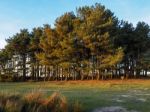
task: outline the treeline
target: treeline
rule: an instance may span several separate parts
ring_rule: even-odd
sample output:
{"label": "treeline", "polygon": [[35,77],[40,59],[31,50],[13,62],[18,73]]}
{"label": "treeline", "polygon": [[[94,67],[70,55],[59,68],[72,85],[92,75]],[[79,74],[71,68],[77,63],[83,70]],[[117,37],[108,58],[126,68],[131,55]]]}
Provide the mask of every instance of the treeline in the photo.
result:
{"label": "treeline", "polygon": [[[150,45],[150,36],[149,34],[150,28],[148,24],[144,22],[138,22],[134,28],[133,24],[126,21],[120,20],[108,9],[104,6],[100,4],[96,4],[93,6],[89,6],[79,7],[76,12],[68,12],[64,14],[56,19],[54,28],[47,24],[41,27],[34,28],[31,33],[27,29],[23,29],[18,33],[11,37],[7,39],[6,38],[7,44],[4,49],[0,51],[0,55],[1,77],[10,76],[14,77],[19,80],[23,79],[24,80],[30,79],[35,80],[77,80],[92,79],[121,78],[134,78],[147,77],[150,63],[149,59],[150,53],[149,49]],[[12,62],[15,56],[19,56],[18,63],[16,66],[13,61],[13,67],[6,67],[10,61]],[[30,75],[27,75],[27,71],[30,71]],[[21,67],[16,70],[19,65]],[[29,61],[26,59],[29,58]]]}

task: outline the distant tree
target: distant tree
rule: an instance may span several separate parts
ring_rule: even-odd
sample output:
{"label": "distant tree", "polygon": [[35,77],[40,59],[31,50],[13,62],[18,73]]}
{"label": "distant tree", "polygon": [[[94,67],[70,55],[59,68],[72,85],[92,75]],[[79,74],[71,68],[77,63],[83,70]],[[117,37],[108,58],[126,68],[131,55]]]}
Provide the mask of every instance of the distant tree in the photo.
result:
{"label": "distant tree", "polygon": [[17,33],[17,34],[13,36],[8,39],[7,40],[8,45],[7,46],[9,51],[7,51],[12,53],[10,54],[16,55],[20,55],[22,59],[22,66],[23,76],[23,80],[27,79],[26,78],[26,60],[29,49],[30,38],[31,36],[27,29],[22,29],[24,30],[20,30],[20,33]]}
{"label": "distant tree", "polygon": [[114,45],[117,47],[121,46],[124,50],[124,54],[125,54],[123,61],[125,74],[128,78],[129,75],[132,76],[135,74],[135,75],[139,75],[140,73],[140,59],[142,55],[149,47],[148,42],[149,44],[149,36],[148,38],[149,31],[149,27],[146,23],[140,22],[137,25],[135,29],[132,24],[124,21],[121,21],[117,28],[117,33],[114,39]]}
{"label": "distant tree", "polygon": [[[77,8],[76,15],[72,12],[65,13],[56,19],[55,23],[53,28],[47,24],[42,27],[38,27],[33,29],[30,34],[27,29],[23,29],[18,33],[11,37],[6,40],[7,42],[6,48],[0,51],[0,62],[1,70],[5,71],[5,65],[8,63],[7,60],[13,60],[14,55],[21,56],[21,61],[20,66],[22,67],[23,79],[24,80],[26,79],[27,67],[26,68],[27,62],[27,56],[30,56],[30,62],[32,78],[34,80],[40,79],[40,75],[45,73],[45,78],[54,80],[55,79],[61,80],[70,78],[75,79],[79,78],[84,79],[97,79],[104,78],[108,76],[119,76],[123,75],[127,78],[136,76],[140,76],[140,75],[143,70],[143,75],[147,76],[147,73],[150,68],[149,62],[150,38],[150,29],[149,25],[144,22],[139,22],[134,28],[133,24],[126,21],[120,20],[108,9],[104,6],[98,3],[94,4],[96,5],[90,6],[85,6]],[[45,72],[42,71],[45,69]]]}
{"label": "distant tree", "polygon": [[76,57],[75,56],[76,52],[78,52],[78,50],[77,50],[75,45],[74,45],[77,38],[76,39],[76,34],[74,30],[74,22],[76,18],[76,17],[71,11],[70,13],[66,13],[60,17],[58,18],[57,19],[55,25],[55,29],[58,35],[59,41],[59,45],[61,46],[55,49],[58,51],[60,51],[58,55],[59,59],[60,60],[59,65],[63,70],[63,75],[64,75],[66,80],[70,73],[70,67],[71,67],[77,64],[75,58],[78,58]]}
{"label": "distant tree", "polygon": [[[105,9],[105,7],[100,4],[95,4],[95,6],[87,7],[89,6],[82,7],[77,10],[78,12],[78,14],[77,14],[81,21],[81,22],[78,27],[78,33],[77,33],[80,39],[84,41],[83,42],[86,48],[90,49],[90,59],[89,64],[93,65],[92,66],[91,70],[94,71],[94,69],[98,68],[100,72],[101,71],[105,69],[110,68],[114,65],[121,61],[123,55],[122,55],[123,53],[121,48],[117,50],[113,48],[111,40],[111,36],[109,34],[110,32],[108,31],[112,28],[113,22],[113,12],[112,14],[110,10]],[[112,60],[112,58],[114,59],[116,60]],[[118,57],[120,58],[117,58]]]}
{"label": "distant tree", "polygon": [[150,41],[150,37],[149,35],[150,29],[149,25],[143,22],[138,22],[138,23],[135,29],[135,38],[134,42],[135,40],[134,49],[135,58],[134,56],[135,60],[136,58],[137,72],[136,71],[137,75],[140,75],[140,70],[141,66],[140,68],[141,61],[140,61],[143,55],[144,54],[148,51],[150,47],[149,43]]}
{"label": "distant tree", "polygon": [[134,46],[134,37],[135,39],[134,32],[134,28],[132,24],[125,21],[120,21],[118,24],[117,29],[117,33],[114,39],[114,43],[115,47],[119,47],[121,46],[123,48],[125,56],[124,55],[123,63],[124,67],[123,67],[125,72],[124,74],[127,78],[129,74],[129,72],[128,74],[129,70],[130,62],[131,60],[134,61],[134,60],[132,60],[133,59],[134,55],[133,44]]}
{"label": "distant tree", "polygon": [[10,57],[6,49],[2,49],[0,52],[0,75],[3,71],[4,75],[6,72],[6,68],[5,68],[7,63],[10,58]]}
{"label": "distant tree", "polygon": [[146,78],[148,75],[148,71],[150,68],[150,50],[148,50],[144,53],[143,54],[140,59],[140,65],[142,66],[143,72],[143,74]]}
{"label": "distant tree", "polygon": [[[47,70],[48,68],[51,69],[48,67],[52,67],[56,68],[58,65],[59,61],[59,57],[58,55],[60,51],[58,51],[59,46],[60,48],[58,37],[56,31],[49,26],[50,25],[45,25],[43,29],[43,34],[41,39],[40,40],[40,44],[39,44],[42,51],[36,54],[37,59],[41,62],[39,63],[45,66],[45,75],[47,75]],[[50,70],[48,71],[49,73],[50,71]]]}
{"label": "distant tree", "polygon": [[29,49],[30,47],[30,52],[29,52],[31,60],[32,72],[32,79],[35,79],[35,77],[38,81],[39,77],[39,61],[36,57],[36,54],[40,53],[42,51],[40,47],[40,41],[43,35],[43,28],[39,27],[38,28],[34,28],[32,32],[31,33],[31,37],[30,44]]}

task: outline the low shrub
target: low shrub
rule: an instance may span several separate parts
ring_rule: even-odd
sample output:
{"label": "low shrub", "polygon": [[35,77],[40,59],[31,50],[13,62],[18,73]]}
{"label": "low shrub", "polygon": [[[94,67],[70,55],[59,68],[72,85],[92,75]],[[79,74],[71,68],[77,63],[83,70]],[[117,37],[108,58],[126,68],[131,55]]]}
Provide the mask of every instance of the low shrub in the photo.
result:
{"label": "low shrub", "polygon": [[0,96],[0,112],[21,112],[21,111],[23,104],[21,100],[20,101],[20,96],[18,95],[14,95],[6,94],[8,95],[2,94]]}
{"label": "low shrub", "polygon": [[0,82],[16,82],[17,80],[17,78],[15,74],[8,74],[2,75],[1,73],[0,78]]}
{"label": "low shrub", "polygon": [[75,103],[73,107],[69,107],[68,104],[67,100],[64,96],[57,92],[54,92],[50,97],[46,98],[44,98],[43,94],[39,93],[30,93],[23,96],[19,95],[2,94],[0,94],[0,112],[68,112],[68,109],[71,108],[72,108],[73,112],[81,112],[80,109],[80,105],[79,103]]}
{"label": "low shrub", "polygon": [[51,94],[53,95],[44,101],[46,101],[45,104],[48,110],[51,110],[53,112],[67,112],[68,106],[66,98],[60,94],[56,92],[57,93]]}

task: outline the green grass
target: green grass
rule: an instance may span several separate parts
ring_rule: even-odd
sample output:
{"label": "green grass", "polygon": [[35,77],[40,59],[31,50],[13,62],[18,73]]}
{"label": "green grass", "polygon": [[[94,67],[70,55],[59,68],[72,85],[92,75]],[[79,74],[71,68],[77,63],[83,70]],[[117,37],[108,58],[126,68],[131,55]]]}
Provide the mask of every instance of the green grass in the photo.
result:
{"label": "green grass", "polygon": [[23,94],[33,92],[31,91],[38,92],[43,92],[45,95],[45,97],[50,95],[54,92],[59,92],[63,95],[67,97],[69,104],[73,103],[77,101],[81,104],[84,111],[89,112],[90,112],[96,108],[106,107],[111,106],[121,106],[128,109],[129,110],[136,110],[139,112],[149,112],[150,110],[150,81],[148,80],[132,80],[124,81],[115,80],[111,81],[80,81],[60,82],[35,82],[15,83],[0,83],[0,92],[5,93],[13,93],[11,94],[18,93]]}

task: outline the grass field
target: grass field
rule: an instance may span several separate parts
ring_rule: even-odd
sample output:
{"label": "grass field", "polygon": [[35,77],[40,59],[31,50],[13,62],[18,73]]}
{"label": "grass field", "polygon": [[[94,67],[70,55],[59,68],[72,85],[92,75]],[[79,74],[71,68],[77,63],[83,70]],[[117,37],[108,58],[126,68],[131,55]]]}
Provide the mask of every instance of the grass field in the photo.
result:
{"label": "grass field", "polygon": [[99,108],[113,106],[120,106],[125,108],[129,110],[134,110],[138,112],[150,112],[150,80],[122,80],[124,81],[118,80],[110,80],[108,81],[79,81],[59,82],[35,82],[15,83],[0,83],[0,93],[9,93],[14,94],[16,93],[23,94],[31,92],[41,92],[45,94],[45,96],[49,96],[50,95],[54,92],[59,92],[63,95],[67,97],[68,101],[70,104],[77,101],[82,104],[82,109],[86,112],[92,112],[94,109]]}

